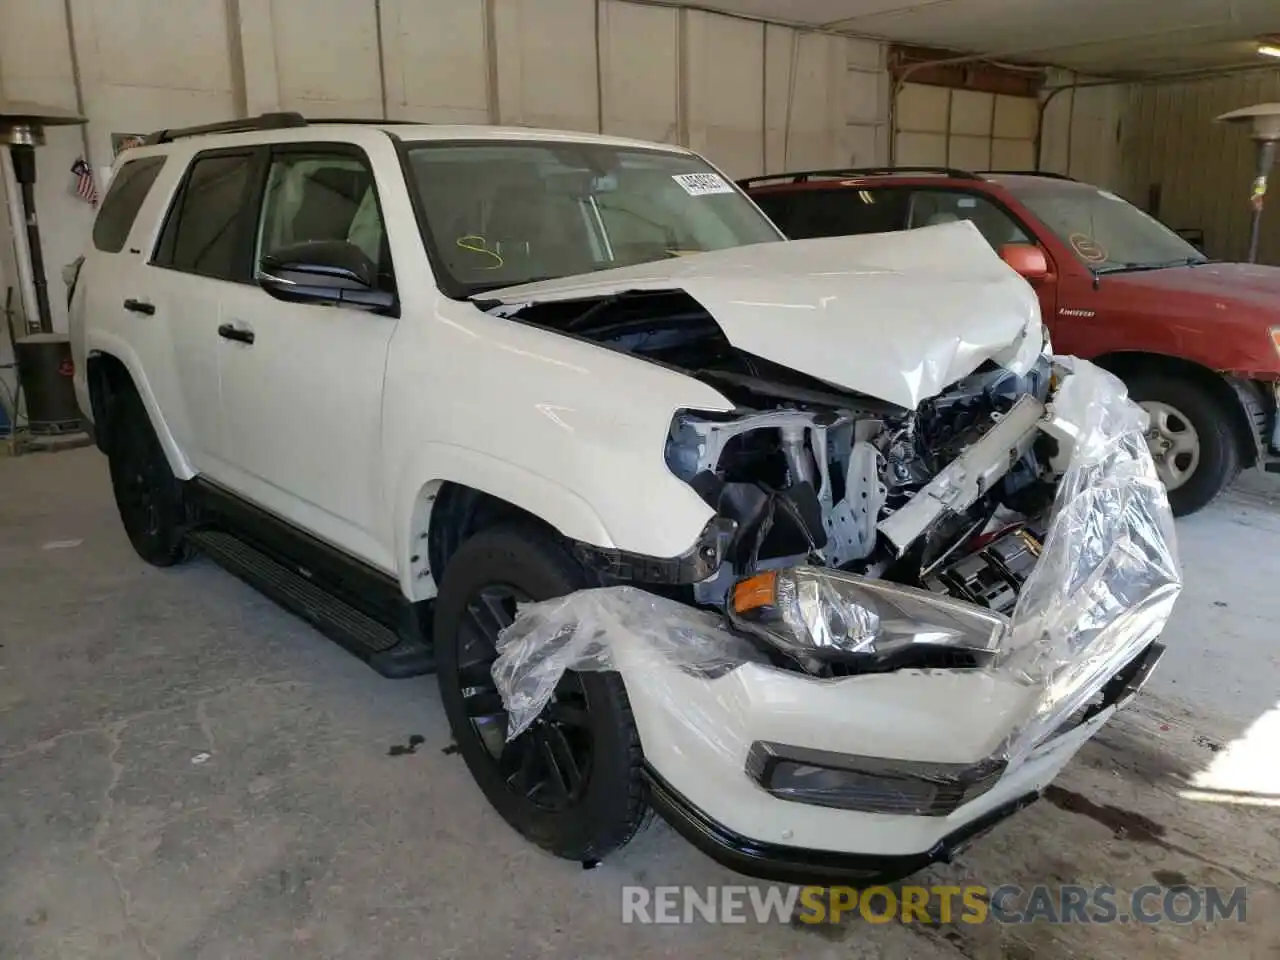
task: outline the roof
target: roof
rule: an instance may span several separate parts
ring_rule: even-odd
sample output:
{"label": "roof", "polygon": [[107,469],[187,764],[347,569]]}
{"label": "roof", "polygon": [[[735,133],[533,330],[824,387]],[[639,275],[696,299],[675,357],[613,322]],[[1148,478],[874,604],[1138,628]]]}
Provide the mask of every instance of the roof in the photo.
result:
{"label": "roof", "polygon": [[691,152],[681,146],[586,132],[482,125],[435,124],[373,119],[342,119],[324,118],[310,120],[295,112],[277,112],[192,127],[158,130],[143,138],[143,147],[163,146],[180,142],[197,142],[203,147],[245,143],[311,140],[320,137],[333,137],[336,130],[348,138],[354,133],[364,135],[371,131],[379,131],[409,142],[444,141],[550,141],[665,150],[675,153]]}
{"label": "roof", "polygon": [[[554,141],[667,150],[676,153],[690,153],[688,149],[679,145],[647,141],[625,137],[583,132],[524,127],[475,125],[435,124],[374,124],[378,127],[405,141],[471,140],[520,141]],[[321,120],[311,126],[319,128],[326,126]]]}
{"label": "roof", "polygon": [[1047,173],[1025,172],[1005,173],[984,174],[984,179],[1002,186],[1014,189],[1023,186],[1042,185],[1052,185],[1062,189],[1097,190],[1096,186],[1092,184],[1072,178]]}

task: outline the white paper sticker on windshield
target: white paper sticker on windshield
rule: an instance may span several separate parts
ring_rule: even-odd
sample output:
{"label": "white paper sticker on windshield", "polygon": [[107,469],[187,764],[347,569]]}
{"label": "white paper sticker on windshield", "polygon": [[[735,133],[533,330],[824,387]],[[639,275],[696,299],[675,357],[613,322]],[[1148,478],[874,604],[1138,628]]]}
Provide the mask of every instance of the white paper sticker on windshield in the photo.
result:
{"label": "white paper sticker on windshield", "polygon": [[715,173],[692,173],[686,174],[673,175],[673,179],[691,196],[702,196],[716,194],[732,193],[734,188],[719,175]]}

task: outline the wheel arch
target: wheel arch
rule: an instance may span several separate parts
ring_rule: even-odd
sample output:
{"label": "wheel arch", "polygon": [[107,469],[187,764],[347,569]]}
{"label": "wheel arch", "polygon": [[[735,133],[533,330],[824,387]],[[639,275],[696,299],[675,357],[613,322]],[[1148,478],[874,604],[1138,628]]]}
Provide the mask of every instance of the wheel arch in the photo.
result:
{"label": "wheel arch", "polygon": [[567,538],[606,547],[615,546],[599,514],[577,494],[547,479],[475,451],[450,448],[448,453],[428,449],[422,453],[433,461],[433,471],[414,471],[408,475],[433,479],[401,482],[397,499],[396,546],[402,591],[411,602],[431,599],[449,559],[465,539],[490,526],[510,520],[527,520]]}
{"label": "wheel arch", "polygon": [[112,403],[122,390],[133,389],[141,399],[174,476],[180,480],[190,479],[196,474],[178,446],[158,405],[139,360],[127,344],[112,337],[109,341],[89,344],[86,360],[86,380],[97,445],[105,453],[109,453],[111,443],[109,417]]}
{"label": "wheel arch", "polygon": [[1142,351],[1119,351],[1094,358],[1094,363],[1126,381],[1132,376],[1147,372],[1162,374],[1192,381],[1201,386],[1214,397],[1230,419],[1230,426],[1240,454],[1242,467],[1256,466],[1260,455],[1257,417],[1261,415],[1261,401],[1251,383],[1214,370],[1184,358]]}

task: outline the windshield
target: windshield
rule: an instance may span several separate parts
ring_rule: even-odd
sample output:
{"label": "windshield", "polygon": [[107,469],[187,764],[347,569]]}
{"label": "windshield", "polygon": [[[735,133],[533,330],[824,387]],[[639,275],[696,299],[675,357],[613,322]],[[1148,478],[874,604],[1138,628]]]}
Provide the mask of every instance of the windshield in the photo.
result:
{"label": "windshield", "polygon": [[701,252],[782,239],[776,229],[736,188],[695,156],[653,150],[562,142],[516,142],[427,143],[408,146],[411,187],[420,198],[427,243],[443,289],[452,296],[462,297],[498,287],[579,274]]}
{"label": "windshield", "polygon": [[1089,186],[1072,183],[1020,182],[1006,181],[1005,185],[1051,230],[1069,245],[1080,261],[1096,273],[1115,272],[1132,269],[1148,269],[1204,261],[1203,255],[1162,223],[1114,194]]}

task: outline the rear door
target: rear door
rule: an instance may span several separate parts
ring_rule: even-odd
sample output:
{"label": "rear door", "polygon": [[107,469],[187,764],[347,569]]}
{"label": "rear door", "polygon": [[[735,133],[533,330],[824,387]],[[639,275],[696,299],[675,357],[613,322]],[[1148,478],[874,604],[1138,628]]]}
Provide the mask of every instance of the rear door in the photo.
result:
{"label": "rear door", "polygon": [[[232,287],[223,297],[218,356],[223,412],[234,471],[234,488],[283,518],[387,571],[395,568],[390,547],[377,533],[384,510],[382,498],[382,392],[387,353],[397,319],[353,307],[281,302],[252,282]],[[254,225],[247,248],[256,264],[261,256],[295,244],[321,240],[350,242],[377,264],[381,285],[394,292],[395,278],[373,171],[363,150],[349,143],[273,145],[252,208]]]}
{"label": "rear door", "polygon": [[[172,397],[162,404],[180,446],[197,472],[225,483],[232,479],[230,441],[222,415],[218,366],[219,330],[226,296],[251,281],[251,258],[254,224],[248,203],[257,172],[265,160],[264,151],[247,148],[205,151],[195,154],[169,209],[141,289],[132,293],[136,310],[150,310],[156,321],[166,326],[171,344]],[[169,417],[169,409],[180,410],[181,417]]]}

